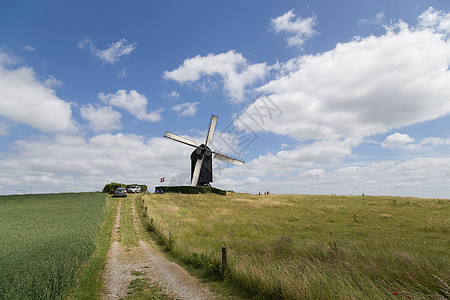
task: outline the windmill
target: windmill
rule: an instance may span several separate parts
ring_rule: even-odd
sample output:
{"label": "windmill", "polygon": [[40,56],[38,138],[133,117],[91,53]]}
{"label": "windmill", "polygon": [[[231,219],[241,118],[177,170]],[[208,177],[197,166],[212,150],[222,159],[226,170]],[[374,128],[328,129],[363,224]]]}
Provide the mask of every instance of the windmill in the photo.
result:
{"label": "windmill", "polygon": [[212,115],[209,128],[206,139],[205,144],[197,145],[195,142],[167,131],[165,132],[164,137],[171,139],[196,148],[192,153],[190,157],[191,159],[191,186],[209,186],[209,182],[213,182],[212,163],[212,156],[214,153],[214,158],[225,162],[240,166],[245,165],[243,160],[217,151],[213,151],[208,147],[208,143],[211,144],[213,139],[218,117],[214,115]]}

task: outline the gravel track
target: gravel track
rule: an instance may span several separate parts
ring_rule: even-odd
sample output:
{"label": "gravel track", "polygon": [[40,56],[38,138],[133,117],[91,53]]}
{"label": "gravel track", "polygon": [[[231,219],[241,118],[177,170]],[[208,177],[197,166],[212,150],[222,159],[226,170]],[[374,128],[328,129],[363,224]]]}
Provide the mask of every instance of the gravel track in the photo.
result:
{"label": "gravel track", "polygon": [[141,239],[141,233],[137,225],[137,219],[134,204],[134,199],[137,195],[132,196],[132,210],[135,230],[138,236],[139,241],[137,246],[124,248],[119,242],[120,218],[122,199],[119,205],[112,234],[113,242],[108,257],[107,265],[104,274],[104,280],[106,289],[103,294],[103,299],[120,299],[127,296],[128,288],[131,281],[142,276],[132,275],[132,271],[145,272],[145,277],[150,279],[153,284],[156,284],[163,289],[165,293],[177,299],[213,299],[215,298],[211,291],[196,278],[192,276],[184,269],[177,264],[168,260],[156,249],[146,242]]}

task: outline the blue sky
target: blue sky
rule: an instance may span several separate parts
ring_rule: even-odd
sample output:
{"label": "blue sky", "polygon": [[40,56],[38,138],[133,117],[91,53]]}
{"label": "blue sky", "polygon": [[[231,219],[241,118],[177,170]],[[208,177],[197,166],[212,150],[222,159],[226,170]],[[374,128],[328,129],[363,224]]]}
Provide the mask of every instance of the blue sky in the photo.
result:
{"label": "blue sky", "polygon": [[450,3],[446,1],[416,1],[394,0],[370,1],[8,1],[0,2],[0,190],[0,194],[80,191],[99,190],[110,181],[146,184],[152,189],[164,176],[167,184],[185,184],[188,180],[191,148],[162,137],[166,129],[201,143],[205,138],[211,114],[219,115],[219,120],[212,148],[240,157],[246,161],[244,168],[214,163],[215,187],[253,193],[268,191],[279,193],[391,195],[450,198],[450,72]]}

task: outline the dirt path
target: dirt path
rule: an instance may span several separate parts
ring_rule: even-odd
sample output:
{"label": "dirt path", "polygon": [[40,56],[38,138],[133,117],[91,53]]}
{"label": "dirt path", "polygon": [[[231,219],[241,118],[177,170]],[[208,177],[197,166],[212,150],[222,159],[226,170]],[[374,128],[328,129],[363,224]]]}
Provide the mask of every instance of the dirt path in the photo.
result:
{"label": "dirt path", "polygon": [[108,254],[108,260],[106,269],[104,275],[106,290],[103,294],[103,299],[120,299],[127,296],[128,288],[131,281],[139,277],[131,273],[144,272],[145,276],[151,279],[152,283],[161,287],[165,293],[179,299],[214,299],[213,295],[208,288],[201,284],[197,278],[193,277],[184,269],[175,263],[169,261],[157,250],[143,240],[137,224],[136,211],[134,205],[134,199],[136,195],[130,195],[132,198],[132,208],[134,225],[139,241],[137,246],[124,248],[119,241],[120,221],[122,201],[128,201],[124,199],[119,203],[115,224],[112,235],[113,241],[111,248]]}

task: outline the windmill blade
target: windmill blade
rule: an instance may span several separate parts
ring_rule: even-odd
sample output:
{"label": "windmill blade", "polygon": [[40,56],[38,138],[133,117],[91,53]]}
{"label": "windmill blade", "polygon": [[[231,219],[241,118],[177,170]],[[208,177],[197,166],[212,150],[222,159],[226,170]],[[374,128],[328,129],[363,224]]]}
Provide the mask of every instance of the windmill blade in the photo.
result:
{"label": "windmill blade", "polygon": [[188,139],[174,134],[170,132],[166,131],[164,135],[164,137],[169,138],[171,139],[182,143],[193,147],[197,147],[196,143],[195,142]]}
{"label": "windmill blade", "polygon": [[217,116],[213,115],[212,115],[210,123],[209,130],[207,136],[205,145],[209,144],[207,143],[212,143],[213,137],[215,130],[218,118]]}
{"label": "windmill blade", "polygon": [[201,159],[197,160],[192,177],[191,182],[191,186],[197,186],[203,161],[203,156]]}
{"label": "windmill blade", "polygon": [[239,166],[244,166],[244,161],[238,158],[235,158],[228,155],[216,152],[214,152],[214,158],[229,163]]}

